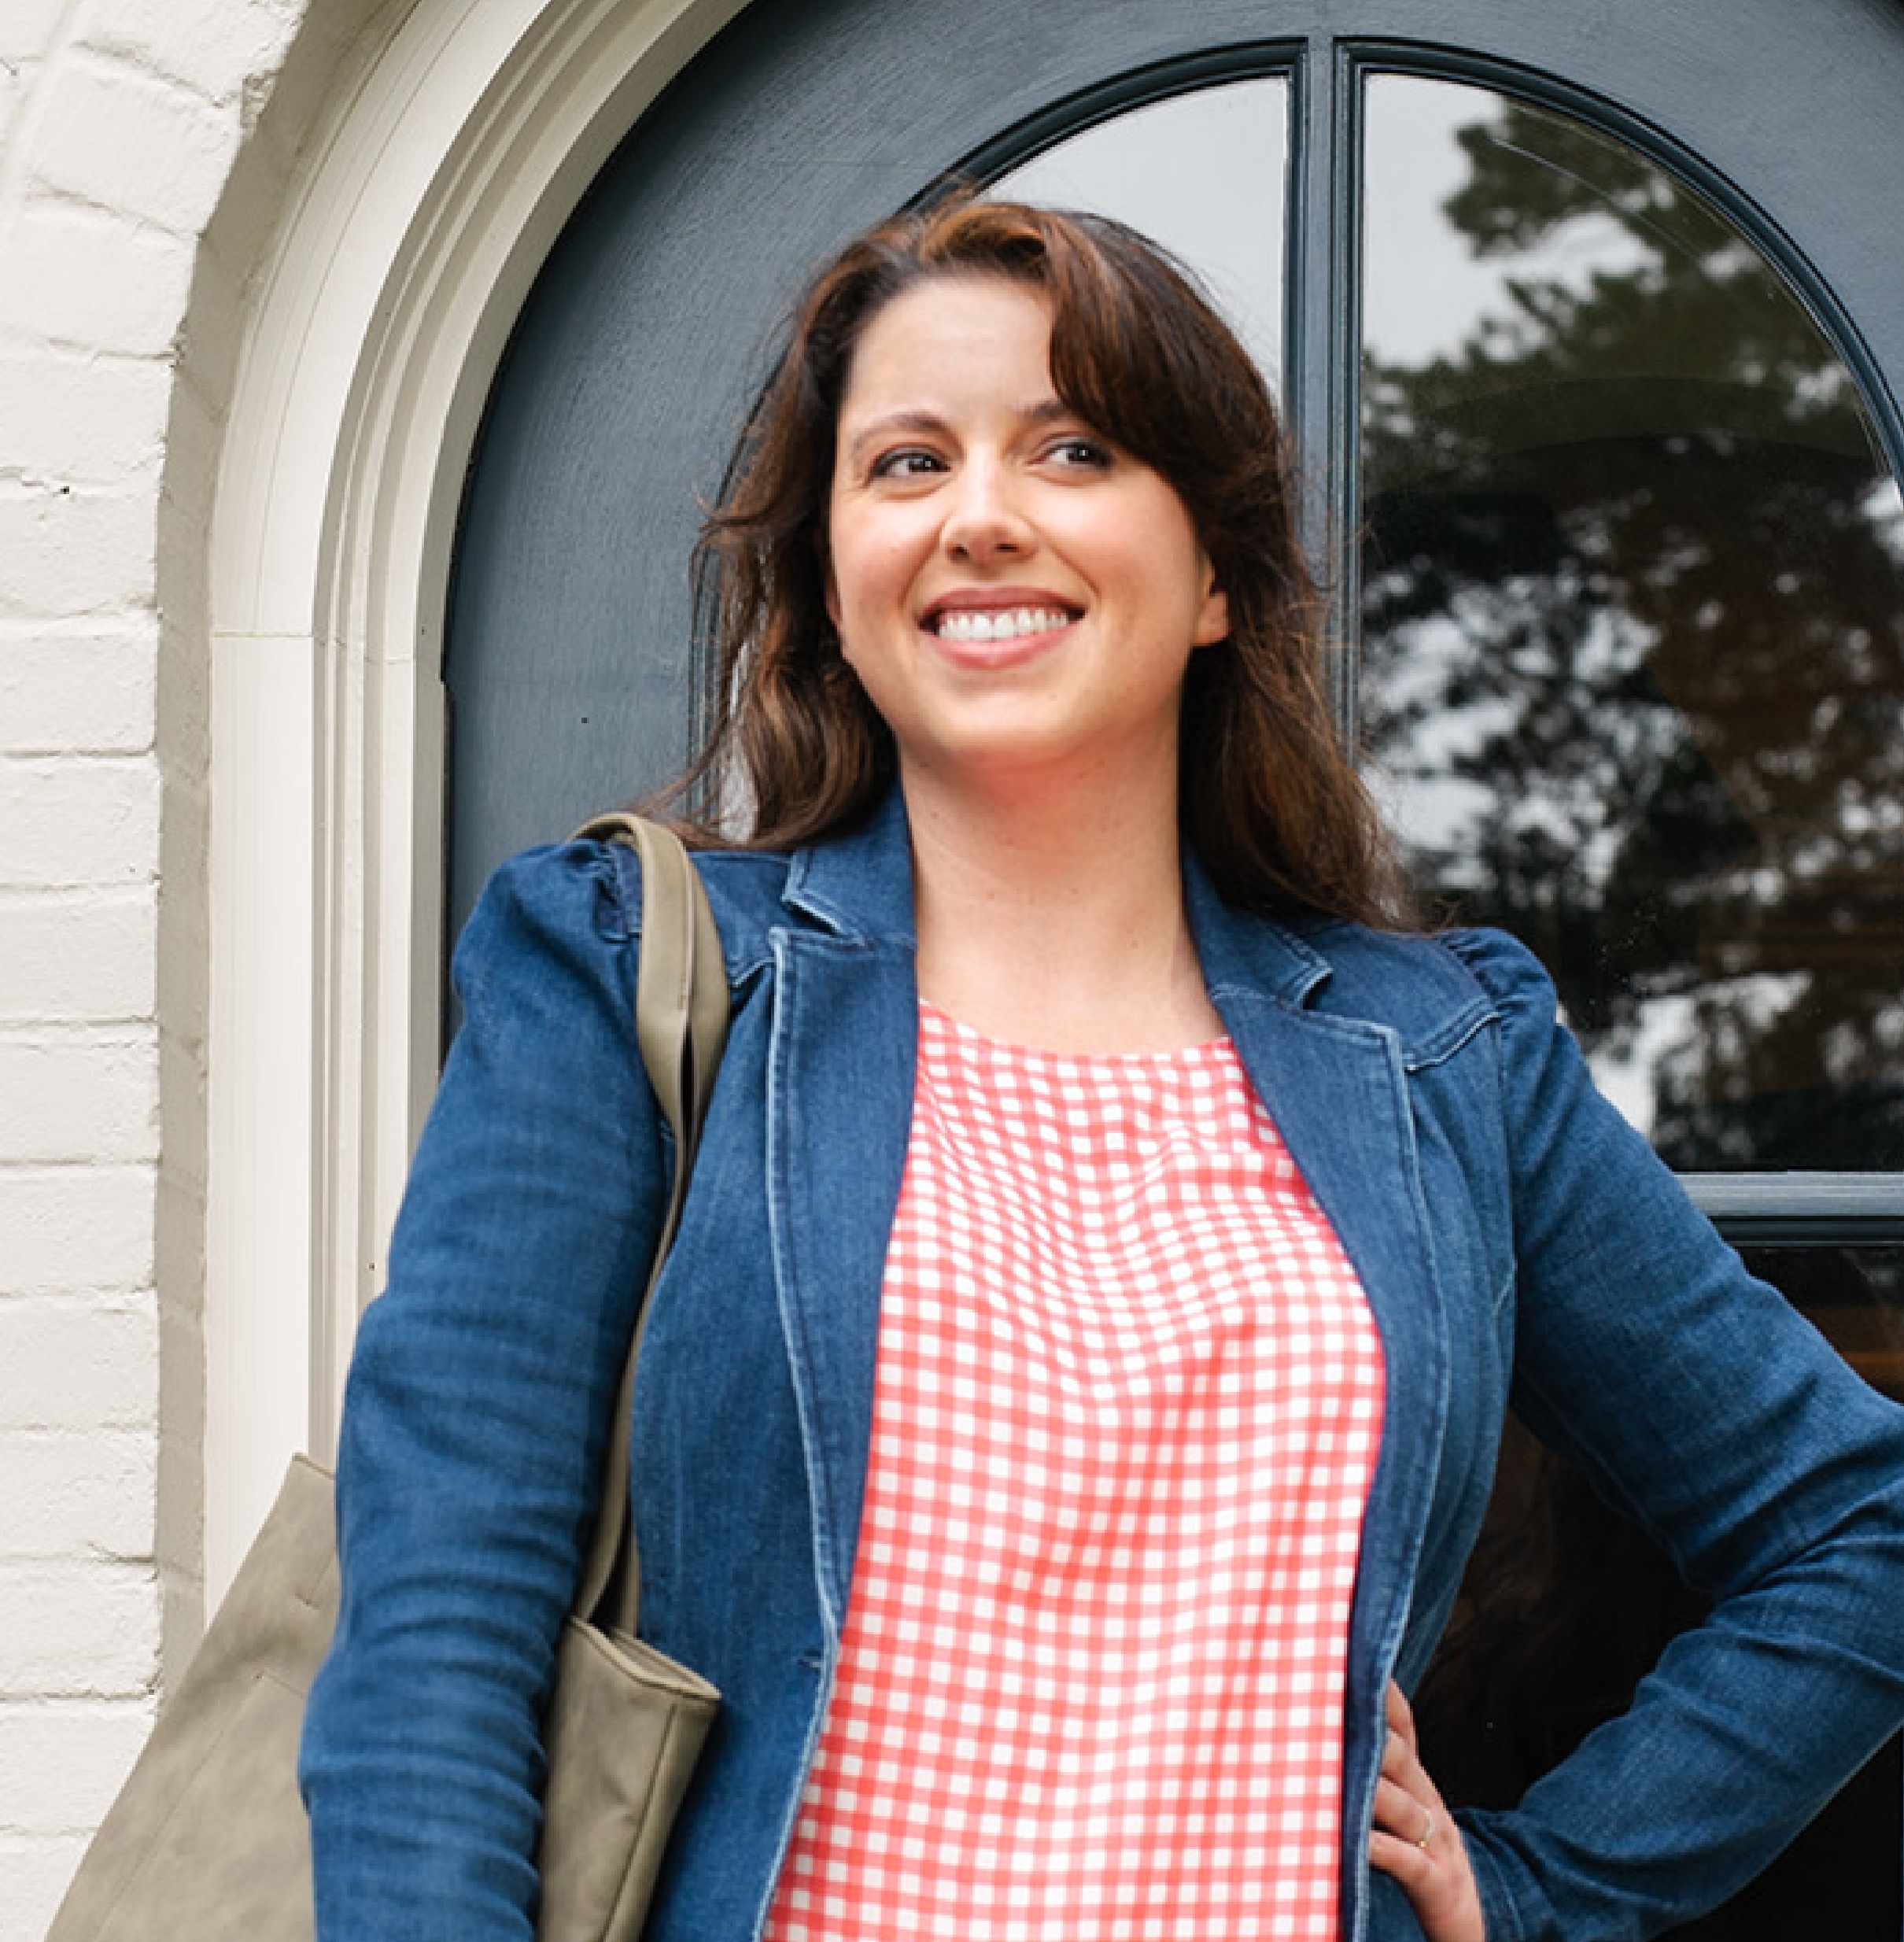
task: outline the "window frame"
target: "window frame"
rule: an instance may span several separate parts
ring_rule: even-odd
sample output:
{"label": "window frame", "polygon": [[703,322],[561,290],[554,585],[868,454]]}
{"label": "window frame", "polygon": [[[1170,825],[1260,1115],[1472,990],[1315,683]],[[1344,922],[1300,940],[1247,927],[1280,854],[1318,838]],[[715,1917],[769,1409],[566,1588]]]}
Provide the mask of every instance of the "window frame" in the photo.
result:
{"label": "window frame", "polygon": [[[1360,740],[1361,550],[1349,540],[1361,526],[1360,408],[1366,83],[1391,74],[1481,88],[1568,116],[1622,142],[1691,188],[1739,231],[1801,304],[1851,374],[1883,460],[1904,487],[1904,424],[1870,345],[1816,265],[1762,208],[1683,142],[1603,94],[1514,61],[1414,41],[1344,35],[1247,42],[1134,68],[1050,105],[969,150],[957,170],[976,181],[991,181],[1066,140],[1126,113],[1211,87],[1272,77],[1285,83],[1290,120],[1282,404],[1305,474],[1323,483],[1305,497],[1306,542],[1327,591],[1329,692],[1339,729],[1351,748]],[[1691,1197],[1735,1246],[1882,1245],[1904,1239],[1904,1173],[1820,1171],[1708,1171],[1680,1176]]]}

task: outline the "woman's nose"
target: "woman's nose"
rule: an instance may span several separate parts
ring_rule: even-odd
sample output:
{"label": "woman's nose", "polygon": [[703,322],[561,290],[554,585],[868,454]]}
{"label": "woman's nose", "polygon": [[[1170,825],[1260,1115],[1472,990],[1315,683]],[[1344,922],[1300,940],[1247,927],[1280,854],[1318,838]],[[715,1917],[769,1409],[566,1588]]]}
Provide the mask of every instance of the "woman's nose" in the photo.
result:
{"label": "woman's nose", "polygon": [[954,479],[941,535],[943,545],[949,551],[976,559],[1026,551],[1033,542],[1031,529],[1006,467],[989,463],[975,462],[965,465]]}

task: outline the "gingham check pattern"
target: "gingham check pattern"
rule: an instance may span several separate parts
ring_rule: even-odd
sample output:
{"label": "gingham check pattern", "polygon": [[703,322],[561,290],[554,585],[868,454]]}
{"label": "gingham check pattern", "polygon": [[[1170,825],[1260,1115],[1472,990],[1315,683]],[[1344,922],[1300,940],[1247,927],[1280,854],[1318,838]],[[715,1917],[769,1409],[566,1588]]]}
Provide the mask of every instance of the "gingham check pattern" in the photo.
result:
{"label": "gingham check pattern", "polygon": [[768,1929],[775,1942],[1138,1942],[1336,1936],[1343,1689],[1348,1614],[1381,1416],[1382,1350],[1357,1280],[1227,1042],[1153,1056],[1065,1057],[996,1044],[924,1008],[913,1129],[884,1279],[868,1490],[839,1674]]}

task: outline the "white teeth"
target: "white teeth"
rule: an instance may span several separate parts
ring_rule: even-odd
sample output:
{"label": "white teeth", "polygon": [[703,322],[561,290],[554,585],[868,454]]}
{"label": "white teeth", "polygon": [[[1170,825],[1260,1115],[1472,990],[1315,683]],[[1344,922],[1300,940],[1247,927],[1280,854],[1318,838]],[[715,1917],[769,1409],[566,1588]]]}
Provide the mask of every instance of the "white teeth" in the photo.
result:
{"label": "white teeth", "polygon": [[939,615],[935,627],[940,637],[955,641],[972,642],[1007,640],[1062,627],[1068,623],[1069,616],[1061,610],[1029,607],[1000,610],[954,609]]}

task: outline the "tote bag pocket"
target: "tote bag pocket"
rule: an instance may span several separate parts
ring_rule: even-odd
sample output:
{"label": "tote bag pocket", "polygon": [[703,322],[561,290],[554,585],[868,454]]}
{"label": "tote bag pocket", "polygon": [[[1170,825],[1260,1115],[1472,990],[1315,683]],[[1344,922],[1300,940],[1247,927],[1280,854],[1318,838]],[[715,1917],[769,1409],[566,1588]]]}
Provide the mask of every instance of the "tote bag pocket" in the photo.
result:
{"label": "tote bag pocket", "polygon": [[570,1617],[561,1637],[555,1690],[543,1733],[550,1765],[538,1867],[543,1888],[537,1942],[603,1942],[603,1937],[637,1934],[656,1881],[666,1841],[721,1700],[714,1685],[643,1641]]}

